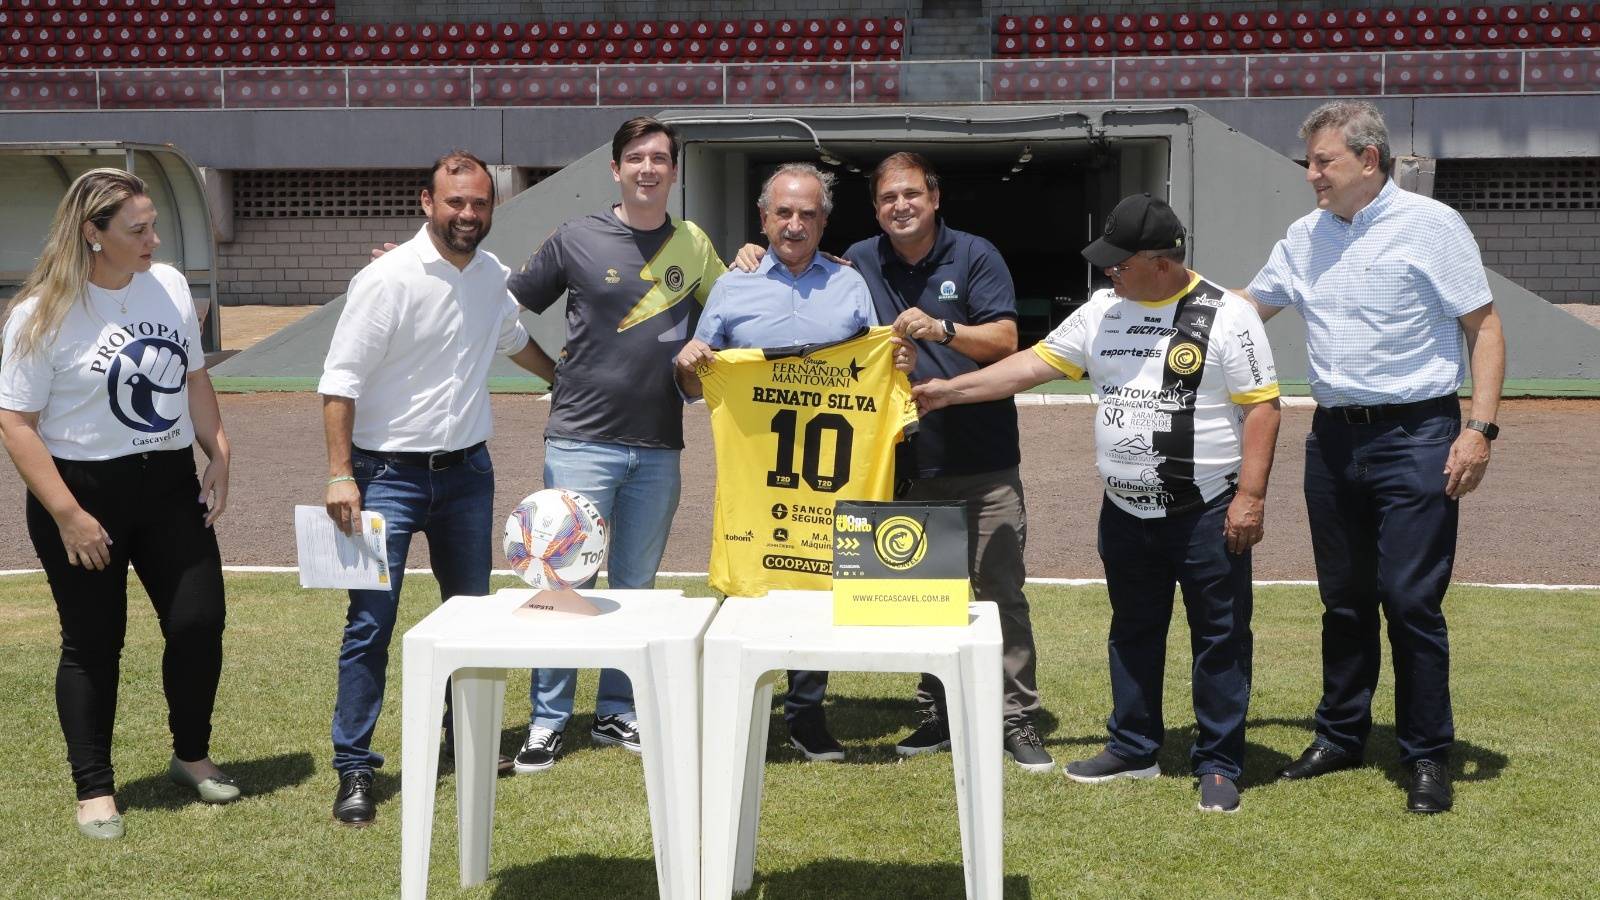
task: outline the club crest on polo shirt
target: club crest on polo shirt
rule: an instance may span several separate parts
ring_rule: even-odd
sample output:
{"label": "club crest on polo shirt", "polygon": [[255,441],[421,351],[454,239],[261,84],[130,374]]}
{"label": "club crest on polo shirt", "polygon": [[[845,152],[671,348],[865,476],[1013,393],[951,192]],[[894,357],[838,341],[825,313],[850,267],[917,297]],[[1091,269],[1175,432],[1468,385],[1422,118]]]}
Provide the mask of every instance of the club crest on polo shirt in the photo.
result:
{"label": "club crest on polo shirt", "polygon": [[956,285],[952,280],[945,280],[940,285],[938,299],[944,302],[954,302],[960,299],[958,293]]}
{"label": "club crest on polo shirt", "polygon": [[124,425],[138,432],[157,434],[170,430],[181,419],[187,400],[184,390],[188,367],[188,340],[180,338],[178,332],[160,323],[138,322],[107,330],[102,336],[89,365],[90,371],[106,375],[108,403],[115,418]]}

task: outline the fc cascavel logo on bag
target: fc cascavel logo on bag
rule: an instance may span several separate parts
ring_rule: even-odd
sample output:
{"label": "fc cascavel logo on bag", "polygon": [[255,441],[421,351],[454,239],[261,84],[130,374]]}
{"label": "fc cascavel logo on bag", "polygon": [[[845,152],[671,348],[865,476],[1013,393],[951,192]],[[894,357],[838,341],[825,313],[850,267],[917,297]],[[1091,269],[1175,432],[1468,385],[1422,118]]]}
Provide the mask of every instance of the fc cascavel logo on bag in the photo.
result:
{"label": "fc cascavel logo on bag", "polygon": [[119,348],[109,365],[107,383],[111,412],[123,424],[137,431],[148,433],[162,433],[174,426],[181,416],[185,400],[183,390],[188,369],[186,353],[180,345],[164,338],[148,337],[127,344]]}

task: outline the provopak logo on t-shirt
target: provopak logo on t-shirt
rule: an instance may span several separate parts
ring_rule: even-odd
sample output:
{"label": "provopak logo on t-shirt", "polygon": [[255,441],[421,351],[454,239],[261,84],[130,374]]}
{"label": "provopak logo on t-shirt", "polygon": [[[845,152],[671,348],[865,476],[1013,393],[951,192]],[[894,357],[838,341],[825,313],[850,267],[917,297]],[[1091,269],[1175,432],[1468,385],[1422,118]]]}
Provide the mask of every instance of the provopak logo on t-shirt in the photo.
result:
{"label": "provopak logo on t-shirt", "polygon": [[166,432],[178,423],[187,400],[183,393],[188,370],[188,341],[179,337],[178,332],[160,323],[139,322],[118,327],[102,335],[89,367],[91,371],[106,375],[109,406],[116,419],[129,428],[151,434]]}

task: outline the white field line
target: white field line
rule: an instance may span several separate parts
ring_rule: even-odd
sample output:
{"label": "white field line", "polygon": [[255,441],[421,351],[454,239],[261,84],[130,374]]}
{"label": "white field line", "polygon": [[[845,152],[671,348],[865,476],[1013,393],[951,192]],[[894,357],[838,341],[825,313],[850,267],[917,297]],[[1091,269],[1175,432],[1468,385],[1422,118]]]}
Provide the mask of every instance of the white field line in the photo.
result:
{"label": "white field line", "polygon": [[[1600,591],[1600,585],[1586,584],[1492,583],[1466,582],[1454,582],[1453,586],[1476,587],[1510,590],[1571,591]],[[1104,578],[1063,578],[1033,577],[1026,580],[1030,584],[1068,586],[1085,586],[1106,585]],[[295,574],[299,568],[290,566],[264,566],[235,565],[222,567],[224,571],[232,573]],[[1261,586],[1317,586],[1315,580],[1257,580],[1252,583]],[[41,574],[43,569],[0,569],[0,577]],[[659,572],[658,577],[704,578],[709,574],[705,572]],[[433,574],[430,568],[407,568],[407,574]],[[512,569],[493,569],[491,575],[513,575]]]}

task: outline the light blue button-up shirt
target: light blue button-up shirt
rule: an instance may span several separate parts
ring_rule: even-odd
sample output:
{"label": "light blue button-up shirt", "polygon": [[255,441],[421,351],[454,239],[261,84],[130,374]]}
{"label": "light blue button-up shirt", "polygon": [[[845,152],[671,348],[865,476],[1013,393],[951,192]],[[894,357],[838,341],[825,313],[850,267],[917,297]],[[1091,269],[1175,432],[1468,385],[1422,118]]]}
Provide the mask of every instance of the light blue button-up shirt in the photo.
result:
{"label": "light blue button-up shirt", "polygon": [[796,277],[769,251],[753,273],[731,270],[716,281],[701,316],[694,337],[717,349],[786,347],[842,340],[877,322],[868,287],[858,272],[815,255],[810,266]]}
{"label": "light blue button-up shirt", "polygon": [[1387,183],[1374,200],[1347,221],[1319,208],[1293,223],[1247,289],[1260,303],[1280,307],[1293,305],[1306,321],[1310,388],[1315,401],[1322,406],[1362,406],[1411,402],[1455,393],[1466,374],[1463,334],[1458,318],[1492,301],[1477,245],[1462,217],[1446,205]]}

